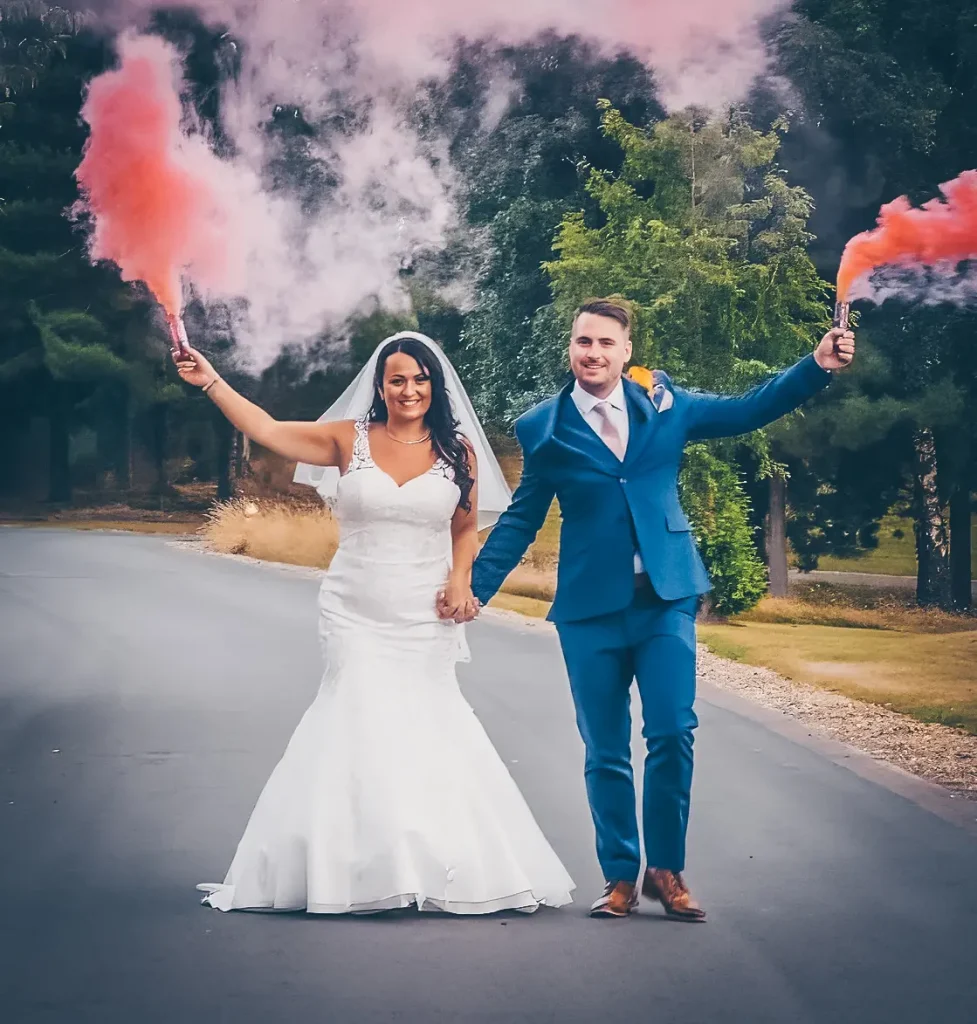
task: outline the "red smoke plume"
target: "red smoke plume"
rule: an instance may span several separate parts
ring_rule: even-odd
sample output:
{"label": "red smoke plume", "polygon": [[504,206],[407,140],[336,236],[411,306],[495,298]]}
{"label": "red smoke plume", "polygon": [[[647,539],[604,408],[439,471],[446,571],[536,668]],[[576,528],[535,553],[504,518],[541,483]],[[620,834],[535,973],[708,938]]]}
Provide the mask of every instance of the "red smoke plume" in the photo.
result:
{"label": "red smoke plume", "polygon": [[854,283],[877,268],[888,265],[905,266],[913,265],[932,266],[942,264],[955,266],[962,261],[977,257],[977,170],[967,170],[955,179],[941,186],[942,198],[936,198],[917,208],[912,207],[907,197],[901,197],[881,208],[877,228],[858,235],[849,241],[842,256],[837,283],[838,300],[843,301],[847,299]]}
{"label": "red smoke plume", "polygon": [[228,254],[234,251],[229,234],[233,226],[231,198],[219,188],[223,174],[220,163],[200,138],[182,134],[177,55],[162,39],[146,37],[124,37],[119,44],[121,66],[92,80],[81,114],[91,128],[83,159],[75,174],[83,195],[77,209],[92,214],[94,226],[89,248],[93,260],[111,260],[119,266],[124,280],[143,280],[169,314],[177,316],[182,306],[181,273],[205,288],[227,283],[231,270]]}

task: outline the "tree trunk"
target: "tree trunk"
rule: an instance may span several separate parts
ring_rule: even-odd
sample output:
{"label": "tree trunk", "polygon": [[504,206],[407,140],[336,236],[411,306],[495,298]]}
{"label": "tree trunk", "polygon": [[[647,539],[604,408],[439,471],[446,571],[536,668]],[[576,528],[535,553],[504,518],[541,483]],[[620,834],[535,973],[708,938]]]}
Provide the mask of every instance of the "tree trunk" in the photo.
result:
{"label": "tree trunk", "polygon": [[117,394],[110,410],[105,412],[104,417],[99,423],[97,433],[98,438],[99,468],[114,477],[116,492],[126,492],[130,489],[131,471],[130,459],[131,429],[129,421],[129,396],[128,389],[120,389]]}
{"label": "tree trunk", "polygon": [[968,610],[972,603],[971,563],[972,559],[971,502],[969,487],[965,481],[958,484],[950,499],[949,525],[950,529],[950,558],[951,598],[954,609],[961,611]]}
{"label": "tree trunk", "polygon": [[949,539],[946,517],[940,503],[937,485],[937,460],[933,432],[927,428],[917,431],[915,437],[916,515],[914,527],[918,562],[916,598],[920,606],[937,606],[949,609],[951,605]]}
{"label": "tree trunk", "polygon": [[167,407],[165,403],[159,402],[152,407],[151,412],[152,452],[155,475],[154,493],[162,496],[167,492],[168,484],[166,473],[167,422]]}
{"label": "tree trunk", "polygon": [[766,526],[766,546],[770,595],[776,597],[786,597],[788,593],[788,572],[786,526],[786,479],[782,472],[776,471],[769,477],[769,505]]}
{"label": "tree trunk", "polygon": [[132,488],[134,473],[134,449],[133,426],[132,397],[127,387],[121,414],[122,437],[120,443],[117,472],[120,489],[127,492]]}
{"label": "tree trunk", "polygon": [[244,446],[244,434],[235,430],[233,445],[233,476],[235,480],[241,480],[243,473],[243,466],[244,456],[243,452]]}
{"label": "tree trunk", "polygon": [[229,500],[233,495],[233,486],[231,474],[231,465],[234,434],[234,429],[232,425],[222,414],[215,420],[217,472],[217,500]]}
{"label": "tree trunk", "polygon": [[72,485],[70,469],[70,438],[68,408],[68,401],[62,385],[55,381],[50,381],[49,425],[49,500],[53,502],[69,502],[72,497]]}

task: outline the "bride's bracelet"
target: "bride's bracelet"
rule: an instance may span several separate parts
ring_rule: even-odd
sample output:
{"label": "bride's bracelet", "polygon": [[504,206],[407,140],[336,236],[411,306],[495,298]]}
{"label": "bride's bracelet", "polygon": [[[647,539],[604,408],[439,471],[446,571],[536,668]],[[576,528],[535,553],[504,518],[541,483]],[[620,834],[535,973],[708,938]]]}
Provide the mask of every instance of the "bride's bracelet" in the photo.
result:
{"label": "bride's bracelet", "polygon": [[214,376],[216,377],[202,388],[202,393],[207,394],[209,390],[213,388],[216,383],[221,379],[219,376]]}

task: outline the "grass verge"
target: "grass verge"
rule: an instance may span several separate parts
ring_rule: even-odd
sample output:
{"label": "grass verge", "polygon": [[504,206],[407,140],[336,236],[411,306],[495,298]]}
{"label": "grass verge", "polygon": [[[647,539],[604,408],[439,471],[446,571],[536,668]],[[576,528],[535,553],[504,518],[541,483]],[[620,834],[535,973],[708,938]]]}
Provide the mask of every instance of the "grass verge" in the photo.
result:
{"label": "grass verge", "polygon": [[924,721],[957,726],[977,736],[977,622],[970,618],[970,628],[922,632],[881,626],[859,627],[762,620],[762,615],[722,625],[702,625],[699,630],[700,641],[719,656],[772,669],[784,677],[839,692],[856,699],[881,704]]}

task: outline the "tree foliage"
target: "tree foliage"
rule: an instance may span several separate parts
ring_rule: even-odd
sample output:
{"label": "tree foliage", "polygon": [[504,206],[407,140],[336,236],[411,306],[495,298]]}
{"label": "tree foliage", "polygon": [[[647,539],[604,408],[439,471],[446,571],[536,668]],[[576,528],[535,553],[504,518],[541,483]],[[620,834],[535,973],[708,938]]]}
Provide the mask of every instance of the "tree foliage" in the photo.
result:
{"label": "tree foliage", "polygon": [[749,523],[749,503],[734,468],[711,452],[705,444],[688,445],[679,483],[684,506],[689,517],[699,548],[712,580],[711,612],[724,617],[752,608],[767,590],[767,571],[757,553]]}
{"label": "tree foliage", "polygon": [[[581,41],[550,38],[528,47],[464,52],[455,76],[452,95],[458,104],[461,93],[478,114],[457,136],[454,153],[467,181],[467,222],[478,235],[484,256],[477,277],[473,308],[465,316],[454,354],[481,417],[495,433],[506,433],[517,416],[562,385],[567,373],[544,263],[552,258],[554,234],[567,213],[593,207],[581,169],[592,166],[617,170],[623,157],[620,147],[604,133],[595,99],[605,95],[631,117],[642,122],[661,114],[648,70],[631,57],[606,58]],[[514,88],[510,106],[496,123],[486,120],[485,101],[493,95],[488,81],[494,72],[506,75]]]}
{"label": "tree foliage", "polygon": [[646,130],[632,124],[604,102],[603,130],[621,146],[625,157],[619,174],[592,168],[586,187],[603,217],[601,226],[589,226],[581,212],[567,215],[554,242],[558,259],[547,263],[557,309],[566,316],[588,295],[616,293],[628,296],[635,314],[635,360],[665,368],[681,382],[721,389],[734,388],[807,351],[826,320],[826,289],[807,253],[810,198],[802,188],[789,185],[775,163],[780,140],[776,130],[757,132],[736,115],[709,121],[693,110],[671,116]]}

